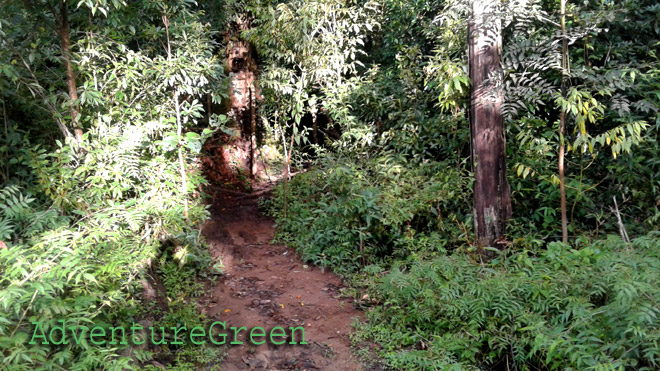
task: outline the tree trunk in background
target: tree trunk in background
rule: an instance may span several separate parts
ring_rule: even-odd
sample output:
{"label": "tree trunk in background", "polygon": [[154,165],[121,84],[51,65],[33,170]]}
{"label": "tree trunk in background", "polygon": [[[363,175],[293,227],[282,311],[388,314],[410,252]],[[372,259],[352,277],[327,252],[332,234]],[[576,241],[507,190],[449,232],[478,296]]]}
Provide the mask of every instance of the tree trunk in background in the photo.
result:
{"label": "tree trunk in background", "polygon": [[[208,103],[209,111],[207,113],[210,122],[211,109],[215,108],[220,113],[225,113],[231,119],[227,127],[233,131],[217,131],[212,138],[207,141],[204,148],[207,155],[204,161],[206,165],[205,175],[209,180],[225,185],[231,183],[240,187],[249,188],[248,176],[252,180],[258,180],[266,173],[264,156],[258,148],[259,138],[259,103],[263,98],[257,82],[258,78],[258,61],[255,47],[242,38],[242,33],[250,28],[250,16],[246,14],[240,14],[228,26],[228,31],[225,35],[229,85],[229,99],[223,99],[221,104],[213,106],[210,97]],[[260,153],[262,160],[258,158]]]}
{"label": "tree trunk in background", "polygon": [[257,148],[256,133],[256,113],[255,104],[256,98],[254,95],[254,89],[252,85],[249,88],[250,112],[250,175],[253,179],[255,176],[257,171],[256,166],[256,152]]}
{"label": "tree trunk in background", "polygon": [[318,135],[317,112],[312,114],[313,130],[313,143],[315,144],[319,144]]}
{"label": "tree trunk in background", "polygon": [[82,141],[83,132],[78,123],[78,114],[77,101],[78,99],[76,81],[71,58],[70,41],[70,27],[68,17],[67,3],[65,1],[61,1],[60,6],[60,12],[58,21],[59,25],[59,34],[61,46],[61,51],[66,72],[66,78],[68,91],[71,107],[71,118],[75,139],[79,145]]}
{"label": "tree trunk in background", "polygon": [[238,134],[234,139],[233,150],[239,160],[241,170],[247,172],[253,179],[259,167],[256,158],[257,126],[256,105],[260,99],[260,92],[256,83],[257,75],[257,57],[255,47],[240,37],[241,32],[249,28],[249,21],[241,19],[232,26],[233,32],[228,44],[228,61],[230,82],[230,115],[234,120]]}
{"label": "tree trunk in background", "polygon": [[496,2],[489,0],[474,0],[472,4],[472,18],[468,27],[469,51],[469,73],[472,84],[470,120],[471,127],[472,153],[475,180],[474,187],[474,224],[477,246],[503,247],[506,222],[511,215],[510,189],[506,176],[505,130],[501,109],[503,97],[500,81],[501,77],[500,56],[501,37],[500,32],[500,20],[495,16]]}

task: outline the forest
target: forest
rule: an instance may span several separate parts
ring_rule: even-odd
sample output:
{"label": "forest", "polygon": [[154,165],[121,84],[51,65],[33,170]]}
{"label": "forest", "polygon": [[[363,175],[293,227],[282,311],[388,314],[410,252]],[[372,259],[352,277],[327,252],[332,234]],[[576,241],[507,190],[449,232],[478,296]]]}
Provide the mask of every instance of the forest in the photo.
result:
{"label": "forest", "polygon": [[660,2],[647,0],[0,0],[0,369],[7,370],[538,370],[660,370]]}

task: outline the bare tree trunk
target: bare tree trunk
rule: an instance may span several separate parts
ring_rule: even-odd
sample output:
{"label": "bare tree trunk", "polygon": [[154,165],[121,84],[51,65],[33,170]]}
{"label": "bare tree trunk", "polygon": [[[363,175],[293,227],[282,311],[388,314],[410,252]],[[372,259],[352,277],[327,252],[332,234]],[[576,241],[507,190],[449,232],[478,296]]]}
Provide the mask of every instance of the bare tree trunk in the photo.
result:
{"label": "bare tree trunk", "polygon": [[254,95],[254,91],[252,86],[249,87],[250,111],[251,122],[250,125],[250,174],[253,179],[256,174],[256,155],[255,155],[257,147],[256,138],[256,115],[255,102],[256,98]]}
{"label": "bare tree trunk", "polygon": [[472,158],[474,166],[474,223],[477,246],[501,247],[505,245],[504,240],[506,221],[511,215],[510,189],[506,176],[505,130],[501,109],[503,94],[501,87],[500,46],[501,45],[500,22],[496,15],[496,3],[490,0],[474,0],[472,4],[472,18],[468,26],[470,75],[472,86],[470,120],[471,124]]}
{"label": "bare tree trunk", "polygon": [[78,110],[77,103],[78,99],[76,81],[71,58],[70,37],[70,29],[68,17],[67,4],[64,0],[60,2],[59,27],[59,34],[61,46],[61,51],[63,58],[66,74],[67,87],[71,106],[71,113],[72,125],[76,141],[78,144],[82,143],[83,132],[78,122]]}
{"label": "bare tree trunk", "polygon": [[562,237],[562,241],[564,244],[568,243],[568,232],[567,209],[566,203],[565,180],[564,155],[565,151],[564,141],[563,138],[565,130],[565,112],[562,111],[560,115],[560,141],[558,159],[558,169],[560,192],[561,223]]}
{"label": "bare tree trunk", "polygon": [[[565,171],[564,164],[565,148],[564,139],[566,123],[566,111],[562,108],[560,115],[560,126],[559,131],[560,137],[560,141],[558,157],[558,170],[560,190],[561,223],[562,233],[562,243],[568,244],[568,227],[566,198],[565,185]],[[562,97],[566,98],[566,88],[568,69],[568,41],[566,35],[565,15],[566,7],[566,0],[561,0],[560,10],[561,14],[562,51],[561,56],[562,69],[561,88],[561,93]]]}

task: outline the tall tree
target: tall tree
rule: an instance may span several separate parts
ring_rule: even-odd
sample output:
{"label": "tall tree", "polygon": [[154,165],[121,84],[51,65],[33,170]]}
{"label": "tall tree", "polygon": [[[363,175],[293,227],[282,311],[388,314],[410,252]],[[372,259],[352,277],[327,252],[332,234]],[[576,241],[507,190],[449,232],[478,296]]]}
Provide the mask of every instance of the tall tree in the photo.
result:
{"label": "tall tree", "polygon": [[[13,1],[3,1],[3,10],[9,15],[14,15],[12,19],[12,32],[0,34],[2,38],[2,48],[8,50],[13,56],[22,71],[14,70],[14,74],[6,75],[18,86],[27,86],[33,96],[38,96],[43,100],[36,108],[44,111],[52,116],[64,137],[74,137],[79,144],[82,140],[83,132],[79,122],[78,93],[71,47],[71,27],[70,16],[67,2],[63,0],[58,0],[53,2]],[[67,90],[67,96],[66,106],[69,108],[71,123],[67,123],[65,117],[61,113],[55,98],[60,87],[55,81],[65,81]],[[64,76],[59,75],[60,71],[47,64],[41,65],[47,61],[51,61],[55,57],[61,59],[64,70]],[[48,45],[51,29],[59,44],[59,55]],[[21,33],[25,36],[21,38],[11,37]],[[69,129],[73,127],[73,135]]]}
{"label": "tall tree", "polygon": [[511,215],[510,189],[506,176],[505,130],[501,109],[503,98],[501,82],[500,51],[501,47],[500,22],[496,14],[496,3],[489,0],[473,0],[472,5],[472,16],[468,26],[469,62],[469,72],[472,83],[470,119],[472,143],[472,159],[474,166],[474,224],[477,244],[481,247],[499,245],[505,232],[506,221]]}
{"label": "tall tree", "polygon": [[68,14],[67,3],[62,0],[60,3],[60,13],[58,14],[54,7],[50,7],[57,22],[61,47],[61,51],[66,73],[66,79],[69,98],[72,125],[76,141],[79,145],[82,141],[83,133],[78,121],[78,98],[76,82],[71,55],[71,43],[70,34],[71,34]]}
{"label": "tall tree", "polygon": [[[564,244],[568,243],[568,226],[566,201],[564,160],[565,152],[566,109],[562,106],[560,117],[559,139],[560,141],[558,157],[558,168],[560,192],[561,223],[562,237],[562,241]],[[562,98],[566,98],[568,66],[568,41],[566,33],[566,0],[561,0],[560,4],[562,45],[561,56],[561,94]]]}

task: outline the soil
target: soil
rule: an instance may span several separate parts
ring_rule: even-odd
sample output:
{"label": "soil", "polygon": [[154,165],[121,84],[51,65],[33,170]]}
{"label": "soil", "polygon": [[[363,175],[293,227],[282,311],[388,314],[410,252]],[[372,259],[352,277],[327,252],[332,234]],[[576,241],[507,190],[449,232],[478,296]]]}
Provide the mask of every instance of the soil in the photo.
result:
{"label": "soil", "polygon": [[[304,264],[294,250],[283,245],[271,244],[274,232],[274,222],[259,213],[257,203],[259,197],[267,194],[267,187],[248,193],[221,189],[215,192],[213,204],[211,208],[212,217],[203,226],[202,231],[209,244],[212,257],[221,259],[224,273],[215,283],[207,282],[206,292],[198,301],[201,310],[213,321],[225,321],[227,326],[252,328],[258,326],[268,330],[278,325],[290,333],[289,327],[304,326],[306,345],[273,345],[268,343],[257,346],[249,343],[249,334],[246,330],[239,333],[239,338],[244,344],[229,347],[226,359],[222,363],[222,370],[243,370],[256,369],[279,370],[361,370],[365,369],[351,352],[349,336],[354,319],[362,315],[361,311],[355,309],[352,300],[341,296],[340,291],[344,286],[338,275]],[[296,341],[300,341],[299,330],[296,334]]]}

